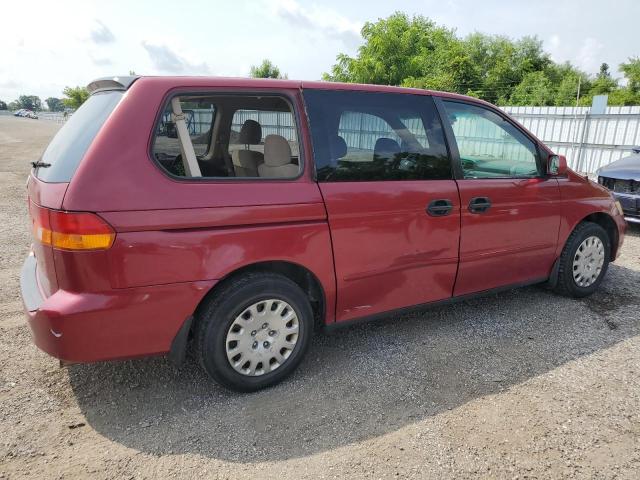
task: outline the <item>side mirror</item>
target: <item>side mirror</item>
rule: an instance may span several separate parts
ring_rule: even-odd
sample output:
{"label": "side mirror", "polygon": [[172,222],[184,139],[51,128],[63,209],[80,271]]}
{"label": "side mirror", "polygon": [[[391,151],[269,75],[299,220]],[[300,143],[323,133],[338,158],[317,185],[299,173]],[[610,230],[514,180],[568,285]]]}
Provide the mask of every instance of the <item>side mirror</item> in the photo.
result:
{"label": "side mirror", "polygon": [[566,175],[568,169],[567,164],[566,157],[562,155],[552,155],[548,157],[547,170],[547,174],[554,176],[562,176]]}

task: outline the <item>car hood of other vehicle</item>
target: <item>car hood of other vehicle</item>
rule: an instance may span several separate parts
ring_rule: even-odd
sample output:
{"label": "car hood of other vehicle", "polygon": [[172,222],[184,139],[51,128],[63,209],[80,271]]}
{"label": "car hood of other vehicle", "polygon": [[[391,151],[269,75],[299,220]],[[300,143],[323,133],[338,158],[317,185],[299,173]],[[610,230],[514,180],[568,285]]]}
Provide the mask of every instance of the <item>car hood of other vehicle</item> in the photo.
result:
{"label": "car hood of other vehicle", "polygon": [[626,180],[631,180],[640,181],[640,153],[639,153],[621,159],[610,164],[602,168],[598,171],[598,176]]}

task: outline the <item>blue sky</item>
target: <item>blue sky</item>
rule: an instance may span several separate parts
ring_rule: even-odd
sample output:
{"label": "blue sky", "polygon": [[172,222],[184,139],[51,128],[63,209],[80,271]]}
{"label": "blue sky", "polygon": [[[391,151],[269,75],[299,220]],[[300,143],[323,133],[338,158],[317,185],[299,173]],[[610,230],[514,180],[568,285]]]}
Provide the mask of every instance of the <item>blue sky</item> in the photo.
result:
{"label": "blue sky", "polygon": [[617,65],[631,56],[640,56],[640,42],[637,37],[640,3],[636,0],[620,0],[615,2],[566,0],[506,1],[491,0],[347,1],[261,0],[224,2],[211,0],[97,1],[46,1],[23,0],[2,3],[0,9],[3,25],[0,31],[0,99],[11,102],[21,93],[59,97],[65,85],[84,85],[96,77],[126,73],[134,69],[138,74],[247,76],[250,66],[268,57],[293,79],[319,79],[322,73],[329,70],[339,52],[355,54],[360,41],[359,31],[364,22],[388,16],[396,10],[425,15],[463,35],[476,31],[513,37],[537,34],[555,61],[568,60],[591,73],[597,72],[600,63],[607,61],[617,76]]}

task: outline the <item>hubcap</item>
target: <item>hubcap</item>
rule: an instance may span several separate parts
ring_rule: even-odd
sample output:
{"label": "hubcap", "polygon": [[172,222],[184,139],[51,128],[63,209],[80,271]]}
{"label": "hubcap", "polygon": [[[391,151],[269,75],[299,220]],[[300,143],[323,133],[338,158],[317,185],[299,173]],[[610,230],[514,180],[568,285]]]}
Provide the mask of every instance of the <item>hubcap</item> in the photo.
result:
{"label": "hubcap", "polygon": [[251,305],[235,318],[226,335],[225,345],[228,361],[235,371],[247,376],[260,376],[275,370],[285,363],[293,351],[298,340],[299,328],[299,322],[296,312],[287,302],[277,299],[270,299],[257,302]]}
{"label": "hubcap", "polygon": [[573,262],[573,277],[576,284],[581,287],[589,287],[597,280],[602,270],[604,263],[605,256],[603,242],[596,236],[592,236],[585,239],[578,248],[575,254]]}

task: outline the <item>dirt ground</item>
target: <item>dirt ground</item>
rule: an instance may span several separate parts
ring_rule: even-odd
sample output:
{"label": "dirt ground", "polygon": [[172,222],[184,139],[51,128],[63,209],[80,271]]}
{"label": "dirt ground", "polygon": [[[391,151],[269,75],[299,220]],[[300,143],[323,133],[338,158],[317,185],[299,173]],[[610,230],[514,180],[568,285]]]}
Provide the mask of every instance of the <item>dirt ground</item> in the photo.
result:
{"label": "dirt ground", "polygon": [[611,267],[600,292],[582,301],[567,299],[533,287],[357,327],[317,337],[305,362],[289,380],[274,388],[251,395],[229,393],[209,381],[192,360],[178,370],[162,358],[58,368],[58,363],[33,346],[23,316],[18,284],[19,270],[30,244],[26,217],[25,184],[30,161],[36,160],[58,125],[46,121],[0,117],[0,479],[37,478],[297,478],[638,478],[640,460],[640,229],[629,231],[621,257]]}

